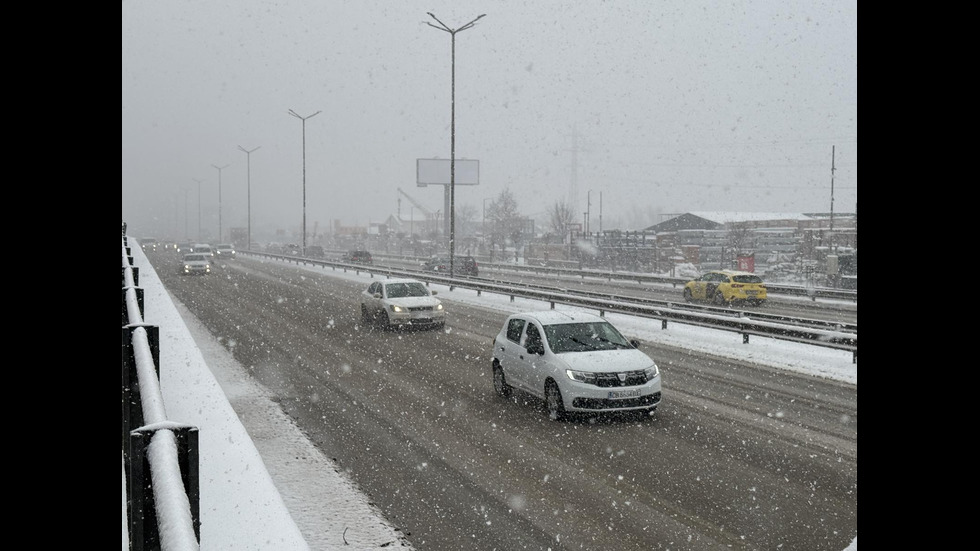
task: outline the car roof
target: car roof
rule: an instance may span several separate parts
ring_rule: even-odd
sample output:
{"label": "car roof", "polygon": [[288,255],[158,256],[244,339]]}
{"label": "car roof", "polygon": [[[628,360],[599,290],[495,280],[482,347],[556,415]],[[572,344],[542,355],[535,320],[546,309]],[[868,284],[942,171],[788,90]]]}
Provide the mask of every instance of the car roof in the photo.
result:
{"label": "car roof", "polygon": [[411,278],[389,278],[380,282],[385,285],[397,283],[419,283],[425,285],[425,283],[419,280]]}
{"label": "car roof", "polygon": [[720,273],[731,276],[740,275],[752,275],[754,276],[759,275],[751,272],[734,270],[711,270],[705,273]]}
{"label": "car roof", "polygon": [[569,312],[553,310],[525,312],[511,315],[507,319],[516,318],[527,318],[534,319],[542,325],[553,325],[574,323],[597,322],[606,322],[608,321],[604,318],[594,314],[583,312]]}

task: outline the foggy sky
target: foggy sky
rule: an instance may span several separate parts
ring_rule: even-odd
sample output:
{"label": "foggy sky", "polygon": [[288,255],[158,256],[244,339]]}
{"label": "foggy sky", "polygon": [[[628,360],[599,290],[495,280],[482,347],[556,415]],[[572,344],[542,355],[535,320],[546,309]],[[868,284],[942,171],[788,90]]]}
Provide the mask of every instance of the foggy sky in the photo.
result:
{"label": "foggy sky", "polygon": [[288,110],[308,118],[305,123],[306,231],[323,233],[335,218],[347,226],[380,222],[399,211],[407,218],[413,206],[396,191],[400,187],[433,212],[443,209],[442,187],[416,188],[416,159],[450,157],[452,40],[426,12],[454,29],[486,13],[473,27],[455,34],[455,157],[480,160],[480,186],[456,186],[456,209],[469,204],[481,220],[484,202],[508,188],[514,191],[521,212],[547,225],[546,210],[560,198],[574,203],[579,223],[591,189],[592,228],[597,230],[600,192],[604,229],[639,229],[658,222],[660,214],[692,211],[829,212],[833,185],[834,212],[855,212],[857,196],[857,2],[737,1],[728,3],[663,0],[504,1],[432,0],[425,2],[294,0],[122,0],[122,215],[133,235],[196,239],[199,226],[217,242],[220,170],[220,222],[227,241],[229,228],[247,226],[249,189],[253,239],[278,229],[298,236],[303,214],[303,123]]}

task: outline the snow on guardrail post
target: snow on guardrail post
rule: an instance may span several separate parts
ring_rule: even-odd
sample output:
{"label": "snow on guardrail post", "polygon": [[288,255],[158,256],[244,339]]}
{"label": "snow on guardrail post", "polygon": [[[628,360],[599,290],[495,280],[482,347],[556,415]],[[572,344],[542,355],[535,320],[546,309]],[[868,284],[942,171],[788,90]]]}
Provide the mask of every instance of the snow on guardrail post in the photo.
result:
{"label": "snow on guardrail post", "polygon": [[[122,290],[122,325],[125,326],[130,322],[130,315],[127,297],[127,292],[129,288],[125,287]],[[144,289],[137,287],[132,289],[135,291],[138,307],[140,319],[144,317],[145,310],[144,307]]]}
{"label": "snow on guardrail post", "polygon": [[[159,379],[159,358],[160,354],[159,339],[159,327],[147,325],[129,325],[122,327],[122,423],[123,452],[127,451],[130,431],[144,424],[142,405],[138,380],[137,365],[133,343],[133,332],[137,327],[141,327],[146,331],[147,339],[150,345],[150,350],[156,370],[157,379]],[[127,452],[126,460],[127,474],[129,474],[129,467],[130,459]]]}
{"label": "snow on guardrail post", "polygon": [[131,269],[133,280],[135,286],[139,286],[139,268],[136,266],[122,266],[122,284],[124,288],[126,285],[126,273],[127,269]]}
{"label": "snow on guardrail post", "polygon": [[[159,473],[158,477],[162,479],[173,473],[166,472],[168,465],[154,465],[150,448],[156,434],[162,430],[173,433],[177,448],[177,464],[181,483],[185,492],[195,539],[200,543],[199,430],[192,426],[168,426],[164,427],[142,427],[130,433],[129,445],[132,456],[132,475],[129,479],[127,502],[129,510],[130,551],[155,551],[162,548],[160,528],[160,517],[172,514],[172,510],[158,511],[156,505],[158,496],[154,493],[154,473]],[[155,484],[161,484],[161,488],[174,481],[158,480]]]}

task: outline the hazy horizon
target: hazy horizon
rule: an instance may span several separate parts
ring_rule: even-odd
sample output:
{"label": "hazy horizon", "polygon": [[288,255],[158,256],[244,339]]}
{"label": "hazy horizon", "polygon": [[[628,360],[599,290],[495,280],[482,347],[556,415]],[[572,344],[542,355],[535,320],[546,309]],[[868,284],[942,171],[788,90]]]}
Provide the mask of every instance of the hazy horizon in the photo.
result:
{"label": "hazy horizon", "polygon": [[397,215],[422,217],[398,188],[432,211],[443,211],[442,186],[416,187],[416,159],[450,158],[452,39],[427,12],[454,29],[486,13],[473,27],[455,34],[455,158],[479,160],[480,186],[456,186],[456,208],[470,207],[480,221],[484,205],[506,188],[514,192],[520,211],[546,228],[546,211],[559,199],[572,203],[578,222],[588,209],[595,230],[601,208],[604,229],[639,229],[659,222],[662,214],[693,211],[830,212],[844,213],[856,212],[857,190],[857,4],[747,1],[721,5],[674,1],[613,0],[604,2],[432,1],[423,5],[377,1],[337,2],[243,0],[235,3],[179,0],[158,2],[122,1],[122,215],[132,234],[197,238],[199,221],[204,235],[247,225],[250,192],[252,234],[299,232],[303,219],[304,124],[292,111],[305,118],[306,231],[324,233],[333,222],[361,226]]}

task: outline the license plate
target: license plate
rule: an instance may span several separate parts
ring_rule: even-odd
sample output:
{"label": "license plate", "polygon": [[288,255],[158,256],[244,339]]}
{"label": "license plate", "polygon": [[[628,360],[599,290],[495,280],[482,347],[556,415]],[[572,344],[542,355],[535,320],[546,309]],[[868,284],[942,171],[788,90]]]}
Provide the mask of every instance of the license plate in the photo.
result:
{"label": "license plate", "polygon": [[750,296],[754,296],[758,294],[758,291],[752,290],[748,290],[750,291],[746,291],[746,294]]}
{"label": "license plate", "polygon": [[640,389],[636,389],[632,390],[608,391],[608,399],[618,399],[638,397],[641,395]]}

